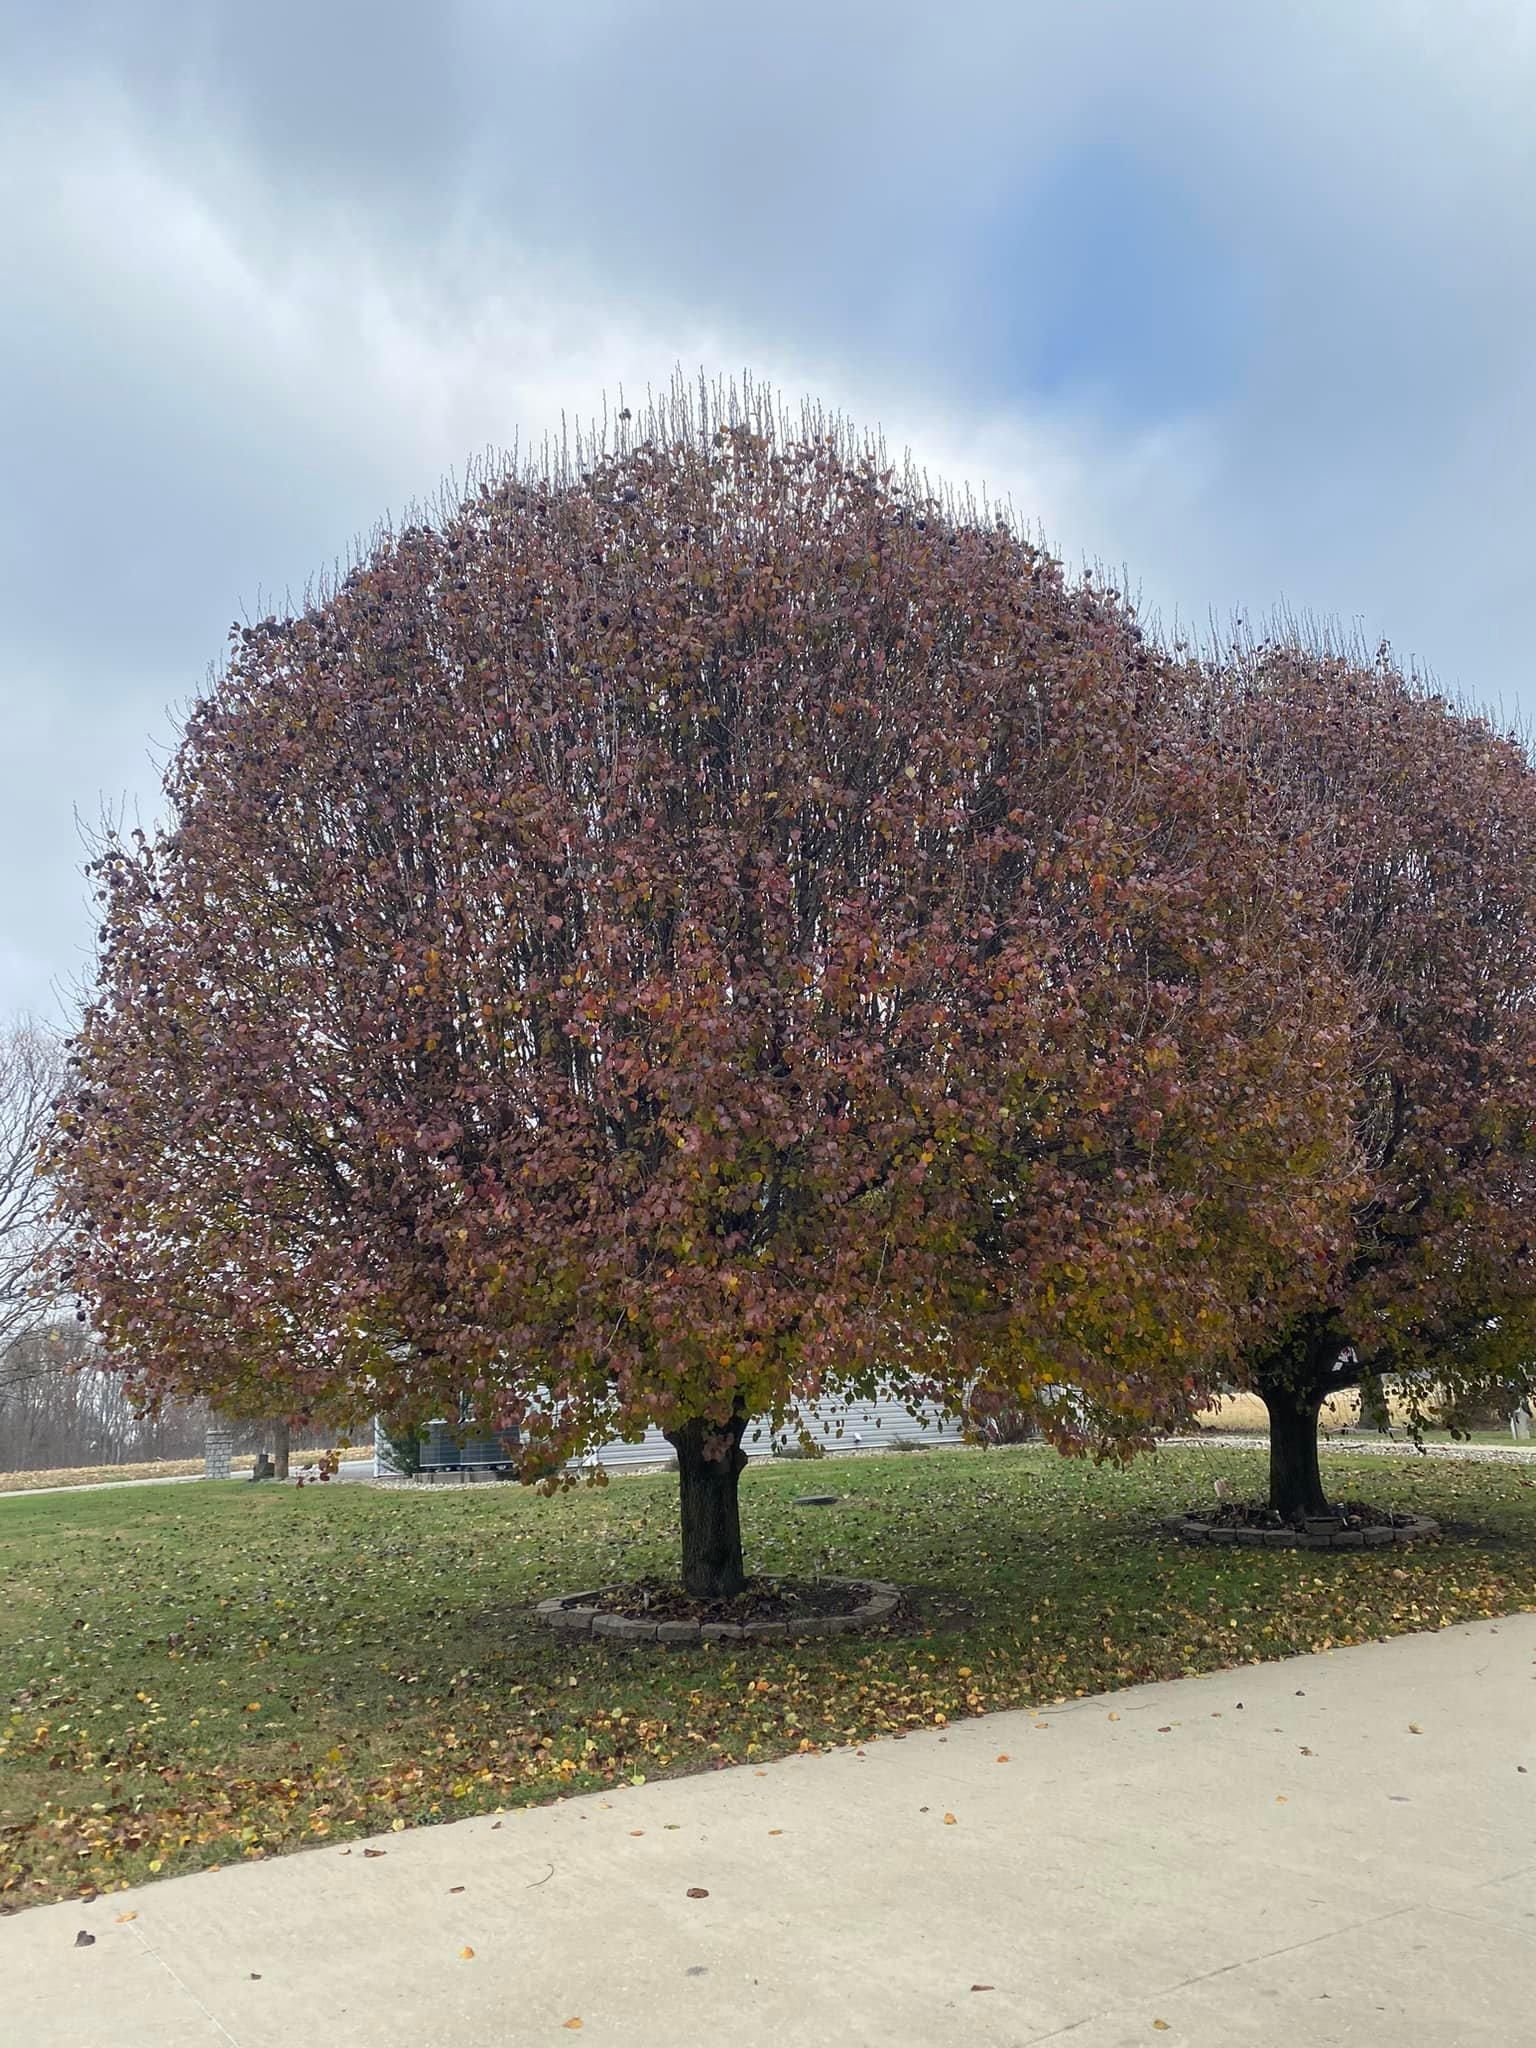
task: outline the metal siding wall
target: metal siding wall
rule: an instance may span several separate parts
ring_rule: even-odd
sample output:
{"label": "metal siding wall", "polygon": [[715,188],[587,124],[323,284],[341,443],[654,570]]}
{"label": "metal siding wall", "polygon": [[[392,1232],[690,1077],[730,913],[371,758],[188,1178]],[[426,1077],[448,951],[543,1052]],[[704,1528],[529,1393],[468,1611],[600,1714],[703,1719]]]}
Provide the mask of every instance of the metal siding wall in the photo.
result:
{"label": "metal siding wall", "polygon": [[[963,1440],[960,1420],[928,1405],[912,1415],[902,1403],[890,1400],[845,1405],[833,1402],[819,1404],[808,1416],[811,1437],[831,1451],[880,1450],[899,1437],[929,1444],[955,1444]],[[671,1447],[659,1431],[652,1427],[636,1444],[615,1441],[602,1445],[592,1454],[593,1460],[611,1471],[667,1463],[672,1457]],[[751,1424],[744,1445],[751,1459],[772,1456],[772,1445],[766,1421]],[[789,1441],[796,1441],[796,1432],[789,1432]]]}

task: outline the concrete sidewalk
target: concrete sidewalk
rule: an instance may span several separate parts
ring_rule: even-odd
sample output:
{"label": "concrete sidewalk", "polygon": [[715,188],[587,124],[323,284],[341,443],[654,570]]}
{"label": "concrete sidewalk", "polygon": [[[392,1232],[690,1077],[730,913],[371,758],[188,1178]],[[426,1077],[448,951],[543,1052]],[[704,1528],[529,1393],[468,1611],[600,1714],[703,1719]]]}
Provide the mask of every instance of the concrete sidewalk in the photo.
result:
{"label": "concrete sidewalk", "polygon": [[802,2048],[802,2044],[1112,2048],[1163,2041],[1202,2048],[1515,2048],[1536,2036],[1536,1615],[1074,1702],[1038,1716],[1009,1713],[849,1751],[655,1784],[447,1826],[352,1844],[165,1882],[128,1895],[34,1910],[0,1925],[0,2029],[8,2048],[235,2048],[314,2041],[351,2048],[470,2048],[575,2040],[637,2048]]}

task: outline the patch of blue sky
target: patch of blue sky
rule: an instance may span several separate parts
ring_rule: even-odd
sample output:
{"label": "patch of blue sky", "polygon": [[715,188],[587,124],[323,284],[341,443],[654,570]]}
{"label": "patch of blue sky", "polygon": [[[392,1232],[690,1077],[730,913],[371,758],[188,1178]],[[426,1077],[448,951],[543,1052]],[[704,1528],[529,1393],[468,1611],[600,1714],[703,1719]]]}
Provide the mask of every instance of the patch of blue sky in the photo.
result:
{"label": "patch of blue sky", "polygon": [[1054,156],[985,221],[975,253],[989,313],[969,336],[979,374],[1013,396],[1066,405],[1084,402],[1116,422],[1130,424],[1198,412],[1228,400],[1240,390],[1260,321],[1253,269],[1235,227],[1184,179],[1116,141],[1084,141]]}

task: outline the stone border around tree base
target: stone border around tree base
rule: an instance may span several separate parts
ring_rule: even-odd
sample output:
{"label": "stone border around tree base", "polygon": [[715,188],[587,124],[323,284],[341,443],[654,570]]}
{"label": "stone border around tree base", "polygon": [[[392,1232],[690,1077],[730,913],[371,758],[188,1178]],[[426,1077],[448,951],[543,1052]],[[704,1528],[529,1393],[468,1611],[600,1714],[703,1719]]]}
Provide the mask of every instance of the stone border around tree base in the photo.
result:
{"label": "stone border around tree base", "polygon": [[540,1621],[565,1634],[629,1644],[655,1643],[680,1646],[751,1641],[775,1642],[865,1632],[890,1619],[900,1605],[900,1589],[892,1583],[858,1578],[828,1577],[818,1583],[861,1590],[866,1596],[861,1604],[845,1614],[807,1617],[804,1621],[768,1621],[735,1623],[682,1621],[648,1621],[638,1617],[604,1613],[598,1604],[606,1593],[622,1590],[614,1586],[545,1599],[533,1610]]}
{"label": "stone border around tree base", "polygon": [[1401,1526],[1317,1527],[1302,1532],[1289,1528],[1249,1528],[1214,1525],[1193,1517],[1179,1516],[1164,1524],[1165,1529],[1188,1544],[1316,1551],[1400,1548],[1440,1535],[1440,1525],[1428,1517],[1412,1517]]}

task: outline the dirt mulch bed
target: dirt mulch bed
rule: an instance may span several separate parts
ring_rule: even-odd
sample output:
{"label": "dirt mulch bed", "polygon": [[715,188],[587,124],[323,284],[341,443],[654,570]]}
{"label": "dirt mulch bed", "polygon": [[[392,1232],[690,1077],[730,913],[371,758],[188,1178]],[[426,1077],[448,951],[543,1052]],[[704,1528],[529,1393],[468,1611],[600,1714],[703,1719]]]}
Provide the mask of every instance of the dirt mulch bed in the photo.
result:
{"label": "dirt mulch bed", "polygon": [[748,1580],[745,1592],[729,1599],[701,1600],[687,1593],[679,1582],[651,1576],[620,1587],[605,1588],[599,1597],[601,1611],[640,1620],[715,1623],[787,1622],[852,1613],[868,1599],[867,1589],[857,1585],[829,1585],[819,1581],[785,1578]]}
{"label": "dirt mulch bed", "polygon": [[1289,1529],[1302,1534],[1329,1521],[1345,1529],[1383,1528],[1396,1529],[1411,1527],[1417,1518],[1359,1501],[1332,1502],[1327,1516],[1294,1515],[1285,1517],[1265,1503],[1224,1501],[1214,1508],[1189,1510],[1183,1519],[1218,1528],[1270,1530]]}

